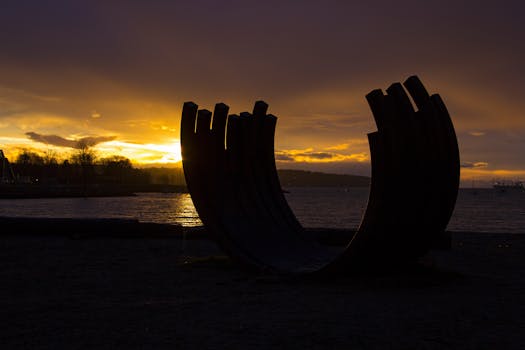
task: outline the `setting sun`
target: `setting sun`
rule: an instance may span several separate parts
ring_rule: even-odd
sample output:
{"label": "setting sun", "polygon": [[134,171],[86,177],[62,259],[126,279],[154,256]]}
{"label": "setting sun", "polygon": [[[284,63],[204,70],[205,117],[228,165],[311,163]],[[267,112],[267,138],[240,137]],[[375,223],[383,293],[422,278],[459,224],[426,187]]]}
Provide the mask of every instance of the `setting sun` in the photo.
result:
{"label": "setting sun", "polygon": [[138,165],[142,165],[161,164],[167,166],[173,165],[181,161],[181,156],[180,141],[175,141],[170,144],[154,144],[150,143],[144,144],[140,144],[118,141],[111,141],[99,145],[95,148],[103,154],[118,154],[130,159],[134,163]]}

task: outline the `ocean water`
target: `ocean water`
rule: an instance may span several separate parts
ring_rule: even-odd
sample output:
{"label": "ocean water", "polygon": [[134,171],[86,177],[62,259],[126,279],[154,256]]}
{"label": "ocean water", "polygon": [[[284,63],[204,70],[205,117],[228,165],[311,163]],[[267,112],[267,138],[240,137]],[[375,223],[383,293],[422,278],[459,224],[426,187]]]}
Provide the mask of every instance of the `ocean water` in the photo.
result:
{"label": "ocean water", "polygon": [[[460,189],[454,212],[448,225],[447,229],[451,231],[462,231],[504,233],[525,233],[525,192],[518,192],[502,193],[490,188],[482,189]],[[296,188],[291,190],[287,197],[288,202],[301,222],[305,227],[358,228],[365,210],[368,198],[368,188]]]}
{"label": "ocean water", "polygon": [[[0,199],[0,216],[29,217],[108,218],[132,218],[147,222],[180,224],[187,227],[198,226],[202,224],[193,206],[189,194],[174,193],[170,194],[154,193],[143,193],[133,197],[83,198],[28,199]],[[460,189],[455,210],[447,229],[453,231],[465,231],[503,233],[525,233],[525,193],[500,193],[491,189]],[[286,194],[287,200],[300,222],[306,227],[318,227],[355,229],[359,225],[366,206],[368,195],[368,188],[289,188],[290,193]]]}

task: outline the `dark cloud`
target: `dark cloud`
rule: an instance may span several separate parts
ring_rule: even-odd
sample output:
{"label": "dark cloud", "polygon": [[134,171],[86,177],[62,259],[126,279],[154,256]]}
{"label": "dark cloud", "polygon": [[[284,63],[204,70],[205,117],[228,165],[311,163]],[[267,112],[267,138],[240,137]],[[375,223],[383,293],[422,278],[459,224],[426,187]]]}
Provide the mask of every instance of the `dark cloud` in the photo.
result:
{"label": "dark cloud", "polygon": [[77,149],[85,147],[92,147],[100,143],[106,142],[110,141],[115,140],[116,136],[105,136],[89,137],[85,137],[78,139],[67,139],[57,135],[44,135],[33,132],[27,132],[26,136],[33,141],[55,146],[73,148]]}
{"label": "dark cloud", "polygon": [[462,162],[461,165],[462,168],[486,168],[488,165],[488,163],[486,162]]}
{"label": "dark cloud", "polygon": [[312,149],[308,149],[306,150],[280,150],[275,152],[277,161],[286,162],[311,162],[311,163],[332,161],[337,162],[363,162],[368,160],[368,156],[362,153],[350,154],[345,154],[332,152],[320,151],[316,151]]}
{"label": "dark cloud", "polygon": [[[452,78],[455,71],[480,73],[479,66],[492,67],[495,62],[518,61],[525,57],[520,35],[522,4],[516,1],[505,2],[505,6],[485,6],[478,4],[474,12],[470,4],[447,1],[422,6],[418,1],[391,2],[384,0],[376,3],[308,0],[299,2],[265,1],[229,1],[218,3],[212,0],[184,3],[176,1],[91,1],[87,2],[55,1],[51,2],[33,1],[10,2],[2,7],[0,18],[0,41],[3,45],[0,57],[11,62],[18,62],[26,68],[35,67],[69,71],[77,69],[160,94],[173,95],[174,89],[200,90],[200,94],[219,93],[250,95],[272,90],[284,97],[316,88],[340,86],[362,86],[362,81],[400,79],[409,72],[448,73]],[[517,75],[503,64],[498,72],[510,77]]]}
{"label": "dark cloud", "polygon": [[275,157],[276,161],[287,162],[293,162],[294,160],[294,158],[288,155],[281,152],[276,152]]}
{"label": "dark cloud", "polygon": [[307,159],[311,161],[320,160],[327,160],[332,159],[337,157],[337,154],[333,153],[326,152],[304,151],[289,151],[283,150],[285,151],[277,151],[275,156],[277,161],[285,161],[294,162],[298,159]]}
{"label": "dark cloud", "polygon": [[[80,2],[61,0],[50,2],[30,1],[13,1],[3,4],[0,13],[0,63],[6,64],[6,71],[16,65],[33,76],[36,71],[49,73],[52,78],[40,79],[43,89],[58,88],[69,94],[84,88],[105,93],[102,87],[91,86],[85,76],[96,77],[140,91],[144,95],[173,99],[218,98],[232,97],[249,98],[266,97],[279,101],[320,89],[347,87],[360,89],[360,96],[392,79],[399,80],[412,73],[420,73],[427,77],[457,81],[467,77],[473,84],[498,85],[498,89],[509,96],[523,90],[523,65],[511,63],[525,60],[525,48],[522,44],[522,2],[508,0],[504,6],[490,6],[465,4],[455,1],[444,1],[423,6],[417,1],[344,2],[340,1],[224,1],[201,0],[188,2],[155,0],[145,2],[133,1],[92,1]],[[55,85],[75,85],[75,90]],[[488,74],[494,71],[494,65],[498,66],[497,74]]]}
{"label": "dark cloud", "polygon": [[326,159],[330,159],[334,158],[335,154],[326,152],[306,152],[302,153],[299,153],[295,155],[301,157],[306,157],[314,159],[322,160]]}

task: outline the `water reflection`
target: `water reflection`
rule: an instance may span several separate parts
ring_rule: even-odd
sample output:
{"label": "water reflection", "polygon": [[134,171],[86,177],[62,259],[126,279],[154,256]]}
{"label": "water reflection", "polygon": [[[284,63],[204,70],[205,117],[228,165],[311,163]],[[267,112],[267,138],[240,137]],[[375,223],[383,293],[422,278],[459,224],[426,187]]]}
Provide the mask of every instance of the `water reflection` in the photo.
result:
{"label": "water reflection", "polygon": [[167,194],[155,193],[144,193],[133,197],[89,198],[69,198],[0,200],[0,216],[21,217],[51,217],[74,218],[124,218],[137,219],[143,222],[149,222],[179,224],[189,227],[202,225],[193,205],[190,195],[186,193],[171,193]]}
{"label": "water reflection", "polygon": [[[193,205],[189,194],[178,194],[144,193],[134,197],[90,198],[26,199],[0,199],[0,216],[23,217],[103,218],[131,218],[146,222],[178,224],[188,227],[202,225]],[[523,233],[525,225],[525,197],[524,193],[512,194],[501,194],[488,189],[477,191],[475,196],[467,190],[460,191],[456,208],[447,229],[454,231],[501,232]],[[368,188],[352,188],[347,191],[333,188],[315,188],[311,189],[292,188],[286,197],[300,222],[306,227],[347,228],[355,228],[359,225],[368,197]]]}
{"label": "water reflection", "polygon": [[287,201],[297,218],[303,227],[350,229],[357,229],[361,221],[366,208],[368,197],[369,189],[365,187],[360,187],[348,189],[346,188],[315,187],[313,188],[288,188],[289,192],[286,196]]}

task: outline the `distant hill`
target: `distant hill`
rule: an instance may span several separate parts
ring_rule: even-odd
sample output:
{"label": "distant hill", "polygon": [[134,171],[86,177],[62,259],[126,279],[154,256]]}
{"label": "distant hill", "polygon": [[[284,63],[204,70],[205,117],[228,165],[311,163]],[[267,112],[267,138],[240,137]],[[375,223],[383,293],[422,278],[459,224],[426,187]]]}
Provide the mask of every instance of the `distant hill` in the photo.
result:
{"label": "distant hill", "polygon": [[370,177],[353,175],[331,174],[327,173],[296,170],[280,169],[278,172],[282,188],[291,187],[369,187],[370,183]]}
{"label": "distant hill", "polygon": [[[280,181],[283,188],[290,187],[369,187],[370,182],[370,178],[365,176],[333,174],[300,170],[280,169],[278,171]],[[185,186],[184,174],[181,167],[175,168],[145,168],[142,170],[149,174],[152,184],[165,184],[181,186]]]}

